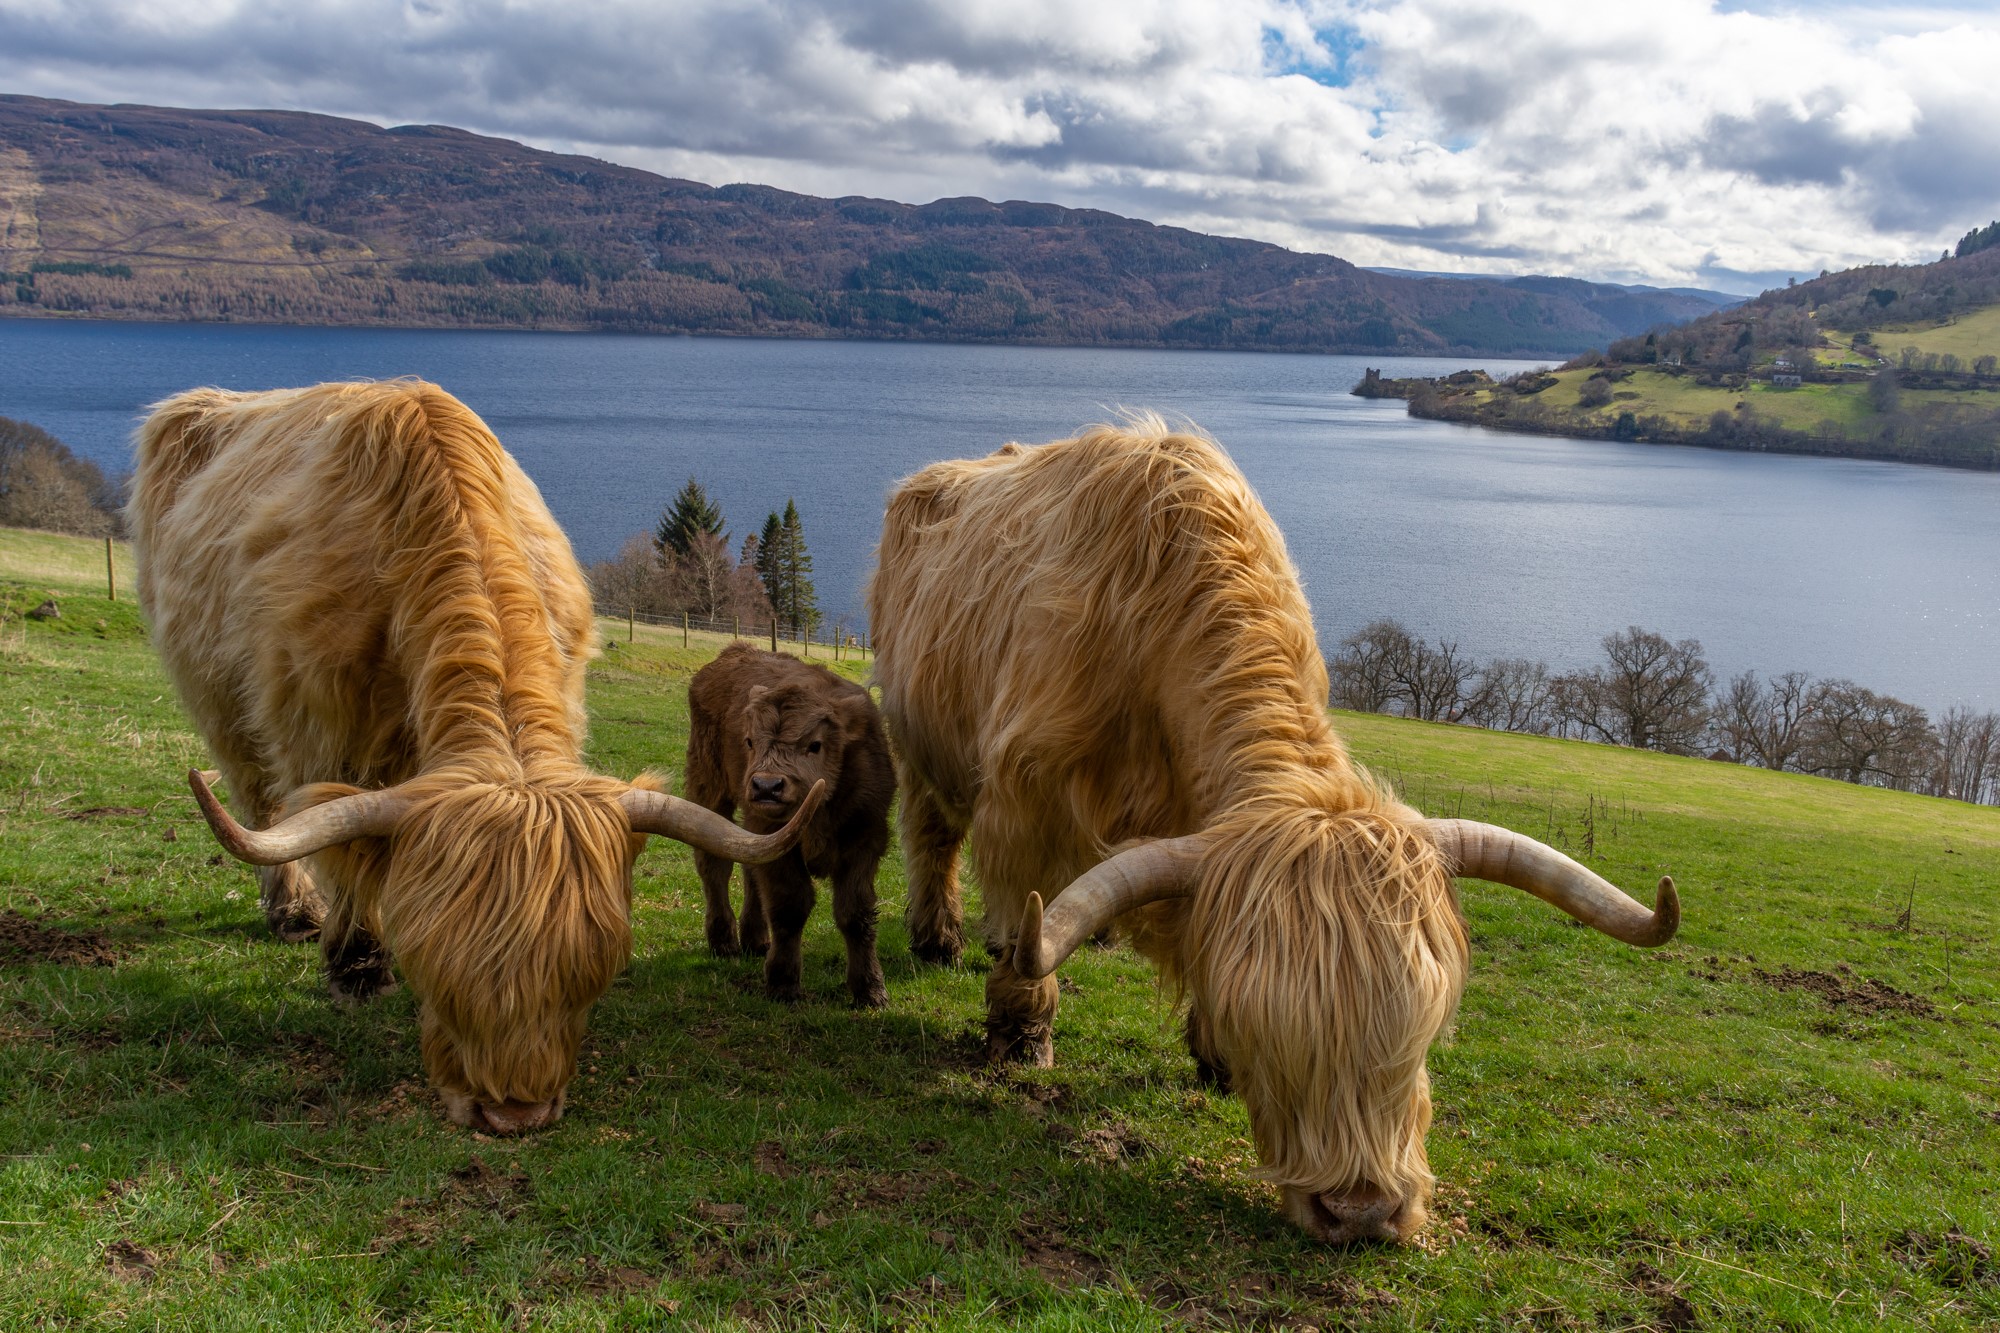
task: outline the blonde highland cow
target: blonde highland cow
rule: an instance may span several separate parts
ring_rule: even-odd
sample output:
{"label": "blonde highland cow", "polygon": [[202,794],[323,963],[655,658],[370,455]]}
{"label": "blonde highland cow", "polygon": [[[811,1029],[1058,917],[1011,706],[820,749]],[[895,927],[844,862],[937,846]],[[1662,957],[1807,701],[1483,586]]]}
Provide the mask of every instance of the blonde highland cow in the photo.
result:
{"label": "blonde highland cow", "polygon": [[1143,418],[1036,448],[1011,444],[981,460],[938,463],[905,480],[892,494],[869,602],[884,706],[899,753],[911,947],[921,958],[955,960],[962,944],[956,853],[969,833],[977,856],[990,947],[988,1055],[1050,1064],[1057,967],[1081,942],[1115,922],[1189,1002],[1188,1042],[1202,1070],[1242,1096],[1265,1173],[1281,1186],[1288,1216],[1327,1242],[1411,1238],[1423,1222],[1432,1181],[1423,1144],[1431,1113],[1425,1056],[1458,1005],[1469,961],[1454,874],[1520,886],[1622,941],[1657,946],[1675,933],[1679,905],[1665,878],[1652,913],[1562,854],[1503,828],[1423,817],[1351,761],[1324,713],[1329,684],[1303,593],[1278,530],[1230,459],[1211,440]]}
{"label": "blonde highland cow", "polygon": [[190,781],[218,840],[261,871],[265,912],[276,930],[295,939],[317,931],[334,993],[365,1000],[391,984],[390,953],[420,1000],[425,1065],[454,1122],[503,1133],[536,1129],[559,1118],[590,1008],[629,959],[631,868],[647,834],[663,834],[737,861],[764,862],[788,850],[816,801],[779,834],[754,838],[707,809],[584,768],[584,671],[594,645],[591,599],[567,541],[531,483],[475,414],[435,385],[400,380],[253,393],[198,389],[160,403],[139,432],[131,518],[141,600],[163,661],[250,827],[225,813],[199,772]]}

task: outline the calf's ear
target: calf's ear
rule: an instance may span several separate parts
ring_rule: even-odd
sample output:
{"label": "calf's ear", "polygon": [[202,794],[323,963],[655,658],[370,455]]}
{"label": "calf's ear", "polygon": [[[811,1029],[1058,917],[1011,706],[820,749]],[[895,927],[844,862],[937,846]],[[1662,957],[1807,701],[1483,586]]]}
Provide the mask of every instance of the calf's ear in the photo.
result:
{"label": "calf's ear", "polygon": [[868,734],[875,712],[872,702],[865,696],[843,698],[836,707],[834,719],[845,742],[851,743],[861,740]]}

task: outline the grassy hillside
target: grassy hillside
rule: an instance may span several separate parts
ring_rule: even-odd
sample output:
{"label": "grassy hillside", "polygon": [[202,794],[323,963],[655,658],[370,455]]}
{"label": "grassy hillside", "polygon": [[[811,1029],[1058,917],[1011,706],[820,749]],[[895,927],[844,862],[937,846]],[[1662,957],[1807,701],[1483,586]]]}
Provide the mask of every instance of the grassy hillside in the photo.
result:
{"label": "grassy hillside", "polygon": [[822,199],[747,183],[712,187],[437,126],[383,127],[305,113],[96,106],[0,94],[0,315],[90,314],[96,317],[446,327],[538,327],[948,339],[1021,343],[1561,355],[1714,308],[1704,296],[1540,277],[1512,282],[1421,280],[1361,271],[1343,260],[1046,203],[957,198],[918,205],[858,197]]}
{"label": "grassy hillside", "polygon": [[[717,1327],[1083,1327],[1991,1328],[2000,1318],[2000,1060],[2000,811],[1719,764],[1367,716],[1338,718],[1355,751],[1428,812],[1494,819],[1557,842],[1629,887],[1675,873],[1687,921],[1673,946],[1647,954],[1580,930],[1522,893],[1466,884],[1474,972],[1455,1032],[1434,1051],[1436,1220],[1420,1248],[1327,1252],[1278,1221],[1237,1103],[1201,1089],[1147,968],[1123,949],[1087,950],[1066,969],[1055,1071],[988,1071],[980,1062],[984,955],[955,970],[917,969],[904,948],[898,859],[881,876],[889,1008],[860,1014],[843,1005],[839,943],[822,910],[808,938],[808,1002],[788,1009],[764,1001],[756,965],[705,955],[691,857],[656,841],[639,862],[633,967],[598,1007],[566,1119],[546,1135],[494,1142],[444,1124],[424,1083],[408,993],[344,1014],[325,1001],[312,952],[266,936],[248,871],[218,857],[181,780],[201,756],[127,603],[104,602],[88,546],[0,531],[0,578],[17,594],[59,595],[63,621],[0,623],[0,1250],[0,1326],[259,1329]],[[710,649],[606,623],[620,643],[591,672],[592,761],[614,774],[678,764],[686,734],[685,679]]]}

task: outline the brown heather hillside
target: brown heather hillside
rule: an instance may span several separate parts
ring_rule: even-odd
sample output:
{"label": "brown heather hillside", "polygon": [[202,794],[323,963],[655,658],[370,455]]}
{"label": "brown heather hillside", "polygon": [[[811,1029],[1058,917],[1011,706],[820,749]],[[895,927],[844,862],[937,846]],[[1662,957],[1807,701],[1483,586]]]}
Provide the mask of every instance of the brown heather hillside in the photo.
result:
{"label": "brown heather hillside", "polygon": [[950,198],[919,206],[865,198],[822,199],[755,185],[710,186],[431,125],[391,128],[303,113],[102,107],[6,95],[0,110],[0,315],[81,314],[99,317],[425,326],[645,330],[1410,354],[1564,354],[1714,309],[1700,297],[1563,280],[1419,280],[1367,272],[1339,259],[1049,204]]}

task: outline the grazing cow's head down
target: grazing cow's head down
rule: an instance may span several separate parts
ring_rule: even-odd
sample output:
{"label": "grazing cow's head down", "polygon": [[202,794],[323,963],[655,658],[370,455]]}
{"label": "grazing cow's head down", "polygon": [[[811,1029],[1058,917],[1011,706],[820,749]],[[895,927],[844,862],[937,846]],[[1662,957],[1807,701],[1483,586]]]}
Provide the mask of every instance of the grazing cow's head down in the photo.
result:
{"label": "grazing cow's head down", "polygon": [[[1454,879],[1472,876],[1522,888],[1625,942],[1656,946],[1675,934],[1679,906],[1666,879],[1653,912],[1555,850],[1495,826],[1423,818],[1351,759],[1326,715],[1328,683],[1309,608],[1277,527],[1234,464],[1211,440],[1146,418],[1039,447],[1008,446],[981,460],[933,464],[892,494],[869,602],[885,708],[906,766],[905,810],[922,794],[934,809],[964,808],[979,856],[990,940],[1000,951],[989,992],[989,1033],[1045,1029],[1057,1001],[1051,974],[1076,947],[1116,921],[1187,999],[1193,1051],[1245,1101],[1264,1175],[1282,1188],[1288,1216],[1322,1240],[1409,1240],[1423,1222],[1432,1181],[1423,1141],[1432,1116],[1425,1055],[1457,1009],[1470,957]],[[905,854],[925,831],[905,823]]]}
{"label": "grazing cow's head down", "polygon": [[797,684],[782,684],[775,687],[755,686],[748,691],[740,719],[740,739],[747,759],[742,790],[736,794],[739,802],[762,826],[789,818],[802,798],[817,782],[838,783],[847,747],[868,735],[873,714],[864,697],[828,696],[827,691]]}
{"label": "grazing cow's head down", "polygon": [[312,855],[339,881],[357,887],[340,905],[388,945],[421,1004],[421,1044],[427,1072],[455,1123],[502,1134],[541,1129],[560,1118],[590,1008],[623,969],[629,956],[631,873],[646,834],[659,834],[754,864],[788,851],[825,798],[824,786],[812,788],[782,830],[758,838],[710,812],[657,791],[650,775],[633,784],[573,771],[526,781],[497,781],[477,772],[443,770],[384,791],[362,792],[331,783],[306,787],[295,796],[290,819],[263,833],[242,829],[216,801],[201,772],[190,777],[204,814],[226,849],[252,864],[279,864]]}
{"label": "grazing cow's head down", "polygon": [[475,414],[436,386],[402,380],[242,394],[200,389],[162,403],[139,432],[132,516],[141,595],[162,659],[255,831],[239,826],[196,773],[192,783],[213,831],[232,854],[263,867],[313,859],[322,955],[337,996],[364,1000],[389,984],[391,954],[420,1000],[425,1064],[454,1121],[501,1133],[537,1128],[559,1117],[588,1011],[628,957],[631,864],[646,834],[662,834],[736,861],[765,862],[788,851],[823,794],[806,797],[794,826],[762,838],[655,787],[595,776],[584,765],[584,674],[595,638],[589,587],[541,495]]}

